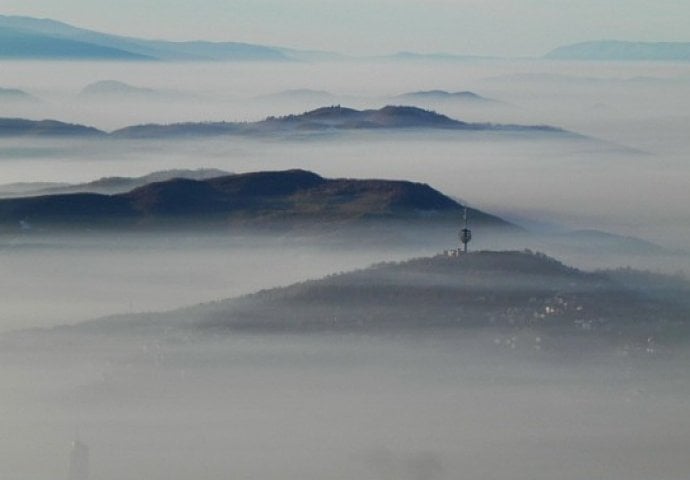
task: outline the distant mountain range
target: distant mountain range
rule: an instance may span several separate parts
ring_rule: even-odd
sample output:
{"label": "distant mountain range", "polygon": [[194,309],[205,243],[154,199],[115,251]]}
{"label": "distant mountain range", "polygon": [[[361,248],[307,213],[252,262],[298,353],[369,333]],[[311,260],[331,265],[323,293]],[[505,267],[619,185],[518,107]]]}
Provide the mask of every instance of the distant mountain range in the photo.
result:
{"label": "distant mountain range", "polygon": [[[0,59],[89,60],[135,61],[268,61],[291,62],[322,62],[359,60],[461,62],[495,59],[490,57],[441,53],[400,52],[385,56],[355,58],[333,52],[294,49],[236,42],[180,41],[151,40],[107,34],[76,27],[55,20],[18,16],[0,16]],[[655,60],[690,61],[690,43],[670,42],[647,42],[593,41],[560,47],[548,53],[545,58],[563,60],[630,60],[651,61]]]}
{"label": "distant mountain range", "polygon": [[[69,25],[55,20],[18,16],[0,16],[0,59],[92,60],[133,61],[268,61],[291,62],[323,62],[359,60],[355,58],[335,52],[312,50],[303,50],[235,42],[179,41],[150,40],[102,33]],[[395,54],[379,57],[362,57],[361,60],[422,61],[465,61],[488,58],[474,56],[434,53],[399,52]]]}
{"label": "distant mountain range", "polygon": [[545,55],[546,59],[569,60],[592,60],[613,61],[617,60],[638,61],[690,61],[690,42],[685,43],[677,42],[636,42],[614,41],[592,41],[559,47]]}
{"label": "distant mountain range", "polygon": [[125,193],[146,184],[180,178],[199,180],[229,175],[232,173],[223,170],[215,169],[172,169],[154,172],[140,177],[104,177],[91,182],[76,184],[39,182],[35,183],[19,183],[0,185],[0,197],[8,197],[50,195],[74,193],[91,193],[110,194]]}
{"label": "distant mountain range", "polygon": [[[456,224],[463,210],[461,205],[427,185],[403,181],[376,180],[326,179],[308,171],[291,170],[279,172],[261,172],[217,177],[203,180],[175,179],[151,183],[126,193],[107,195],[88,193],[61,194],[5,199],[0,199],[0,224],[7,230],[52,228],[143,227],[155,226],[172,227],[183,226],[295,228],[299,226],[323,231],[344,225],[362,226],[399,222],[435,225]],[[474,225],[502,228],[508,231],[519,231],[517,227],[499,218],[470,208]]]}
{"label": "distant mountain range", "polygon": [[179,42],[140,39],[106,34],[71,26],[67,24],[47,19],[13,16],[0,16],[0,58],[11,59],[99,60],[141,61],[293,61],[289,51],[271,47],[233,42],[209,42],[201,41]]}
{"label": "distant mountain range", "polygon": [[419,129],[454,130],[459,131],[479,131],[546,134],[574,138],[585,138],[555,127],[541,125],[531,126],[484,123],[470,123],[456,120],[435,112],[408,106],[387,106],[377,110],[358,110],[337,106],[318,108],[301,114],[278,117],[269,117],[259,122],[215,122],[137,125],[128,127],[109,133],[81,125],[69,124],[51,120],[35,121],[20,119],[0,119],[0,136],[108,136],[116,138],[154,138],[196,136],[286,134],[328,132],[352,130]]}

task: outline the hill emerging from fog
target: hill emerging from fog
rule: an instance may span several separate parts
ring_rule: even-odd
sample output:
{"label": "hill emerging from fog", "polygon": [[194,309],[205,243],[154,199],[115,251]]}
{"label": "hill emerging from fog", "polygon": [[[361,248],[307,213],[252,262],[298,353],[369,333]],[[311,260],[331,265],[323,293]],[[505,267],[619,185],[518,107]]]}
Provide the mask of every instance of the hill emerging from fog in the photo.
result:
{"label": "hill emerging from fog", "polygon": [[0,185],[0,196],[8,197],[50,195],[74,193],[92,193],[111,194],[124,193],[151,183],[169,180],[176,178],[181,178],[199,180],[229,175],[232,173],[223,170],[209,168],[207,169],[176,169],[157,171],[140,177],[105,177],[89,182],[77,184],[55,183],[21,183]]}
{"label": "hill emerging from fog", "polygon": [[[624,273],[589,273],[572,268],[544,255],[525,252],[476,252],[460,257],[440,256],[379,265],[367,269],[262,292],[229,302],[202,317],[199,324],[202,328],[304,330],[333,330],[477,327],[548,330],[596,331],[615,335],[641,328],[645,323],[688,322],[690,304],[680,296],[677,301],[655,299],[652,292],[645,297],[643,282],[626,284]],[[653,289],[653,282],[645,288]]]}
{"label": "hill emerging from fog", "polygon": [[481,251],[455,257],[439,256],[375,265],[369,268],[264,291],[241,297],[159,314],[132,315],[86,323],[76,328],[97,332],[113,329],[128,332],[177,326],[200,332],[304,333],[325,332],[403,333],[408,332],[493,332],[510,344],[532,348],[555,348],[560,339],[574,340],[582,338],[593,344],[612,341],[626,347],[645,349],[686,339],[690,308],[690,284],[685,280],[626,269],[612,271],[586,272],[569,267],[546,255],[525,251]]}
{"label": "hill emerging from fog", "polygon": [[31,120],[16,118],[0,118],[0,137],[87,137],[92,138],[108,135],[104,132],[92,127],[53,120]]}
{"label": "hill emerging from fog", "polygon": [[133,86],[123,82],[112,80],[104,80],[89,84],[82,89],[79,94],[79,98],[137,98],[144,99],[159,96],[160,93],[152,89]]}
{"label": "hill emerging from fog", "polygon": [[[317,232],[344,225],[377,225],[401,222],[406,224],[433,225],[457,224],[463,206],[425,184],[403,181],[381,180],[326,179],[314,173],[302,170],[275,171],[222,176],[200,180],[178,178],[148,184],[126,193],[108,195],[89,193],[59,194],[0,200],[0,223],[6,231],[29,227],[37,229],[56,227],[85,228],[109,227],[126,228],[144,228],[148,226],[185,227],[205,226],[224,227],[303,228]],[[499,218],[471,208],[470,212],[474,225],[509,229],[517,228]]]}
{"label": "hill emerging from fog", "polygon": [[111,134],[116,137],[135,138],[149,138],[195,136],[283,134],[367,130],[420,129],[530,133],[579,137],[578,135],[550,126],[529,126],[463,122],[432,111],[410,106],[389,106],[380,109],[366,110],[359,110],[338,106],[323,107],[300,114],[277,117],[269,117],[263,121],[246,123],[221,122],[199,123],[185,123],[166,125],[157,124],[133,126],[118,130]]}
{"label": "hill emerging from fog", "polygon": [[304,113],[270,118],[255,122],[194,122],[171,124],[151,124],[130,126],[108,133],[91,127],[50,120],[0,119],[0,136],[98,136],[129,139],[204,137],[229,135],[250,136],[286,136],[300,134],[332,133],[352,131],[432,130],[486,132],[504,132],[522,134],[535,134],[558,138],[581,139],[586,137],[554,127],[542,125],[529,126],[486,123],[471,123],[460,121],[432,111],[410,106],[389,106],[372,110],[359,110],[337,106],[332,106],[315,109]]}
{"label": "hill emerging from fog", "polygon": [[593,41],[579,43],[560,47],[546,54],[545,58],[561,60],[587,60],[610,61],[620,60],[625,61],[690,61],[690,42],[637,42],[615,41]]}

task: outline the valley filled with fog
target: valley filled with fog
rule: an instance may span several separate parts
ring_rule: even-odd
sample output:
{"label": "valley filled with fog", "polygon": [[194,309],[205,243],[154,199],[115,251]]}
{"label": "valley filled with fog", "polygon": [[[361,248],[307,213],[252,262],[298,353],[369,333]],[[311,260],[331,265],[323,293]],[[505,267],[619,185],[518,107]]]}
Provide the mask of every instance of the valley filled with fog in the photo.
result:
{"label": "valley filled with fog", "polygon": [[160,479],[221,479],[230,475],[269,479],[302,478],[453,478],[457,476],[530,479],[601,477],[634,479],[682,477],[690,466],[684,452],[689,436],[687,356],[671,358],[652,354],[630,358],[621,353],[570,358],[552,354],[538,356],[520,354],[481,335],[399,338],[356,336],[235,336],[195,343],[126,338],[115,340],[72,337],[72,348],[61,350],[37,343],[28,351],[3,345],[2,358],[2,474],[7,478],[65,478],[70,441],[76,435],[91,448],[91,477],[102,479],[133,478]]}
{"label": "valley filled with fog", "polygon": [[[332,232],[269,230],[104,231],[89,227],[56,232],[22,225],[0,234],[0,479],[66,479],[69,442],[77,436],[91,447],[91,479],[212,480],[231,477],[265,479],[451,479],[456,477],[510,479],[673,479],[686,477],[690,467],[685,451],[690,440],[687,322],[663,324],[636,343],[621,337],[600,342],[586,321],[568,349],[550,346],[547,337],[528,329],[528,339],[500,330],[404,332],[279,333],[217,332],[204,336],[171,327],[140,334],[119,329],[143,315],[223,300],[392,261],[431,256],[458,246],[457,229],[402,228],[379,240]],[[157,138],[65,138],[0,136],[0,198],[15,188],[40,190],[45,182],[80,184],[106,177],[134,177],[175,169],[215,169],[235,173],[300,168],[328,178],[389,179],[423,182],[461,203],[502,218],[524,229],[497,234],[477,228],[470,250],[540,250],[575,268],[591,271],[629,267],[682,277],[690,274],[690,137],[690,67],[687,63],[587,62],[524,60],[374,62],[353,60],[327,63],[1,62],[0,87],[24,90],[33,100],[0,100],[3,117],[61,120],[110,131],[138,124],[217,121],[252,122],[337,104],[358,109],[410,104],[468,122],[556,126],[583,136],[568,138],[525,132],[414,129],[305,132],[293,135]],[[110,315],[114,333],[63,328]],[[438,90],[477,93],[483,101],[444,95],[404,95]],[[88,85],[108,80],[111,91],[83,92]],[[661,300],[672,296],[657,284]],[[451,288],[441,280],[428,287]]]}

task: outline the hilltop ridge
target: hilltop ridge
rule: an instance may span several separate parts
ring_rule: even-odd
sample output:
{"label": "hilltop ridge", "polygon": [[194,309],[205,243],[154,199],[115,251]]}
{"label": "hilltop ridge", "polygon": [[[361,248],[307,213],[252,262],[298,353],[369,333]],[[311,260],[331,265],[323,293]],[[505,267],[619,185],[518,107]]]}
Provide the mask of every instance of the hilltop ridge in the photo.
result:
{"label": "hilltop ridge", "polygon": [[134,139],[221,136],[226,135],[238,135],[243,136],[300,134],[372,130],[376,131],[426,129],[453,131],[533,133],[572,138],[585,138],[580,135],[555,127],[544,125],[523,125],[463,122],[433,111],[412,106],[390,105],[378,109],[358,110],[337,105],[317,108],[303,113],[277,117],[271,116],[257,122],[190,122],[170,124],[149,124],[128,126],[108,133],[91,127],[52,120],[42,120],[38,121],[12,118],[0,118],[0,136],[97,136]]}
{"label": "hilltop ridge", "polygon": [[419,258],[397,263],[378,264],[366,269],[335,275],[186,310],[184,314],[193,319],[192,326],[203,331],[295,332],[382,332],[386,333],[464,331],[493,331],[509,338],[512,343],[528,342],[528,347],[557,349],[561,339],[586,338],[593,344],[608,342],[629,348],[648,348],[650,337],[656,342],[675,342],[688,337],[688,321],[690,285],[685,279],[649,274],[643,275],[634,270],[587,272],[570,267],[551,257],[529,251],[478,251],[456,257],[439,256]]}
{"label": "hilltop ridge", "polygon": [[[37,228],[67,227],[72,228],[114,227],[119,228],[144,228],[156,226],[187,227],[191,225],[215,227],[280,227],[289,229],[304,225],[319,231],[345,225],[383,225],[396,222],[442,225],[457,222],[463,206],[425,184],[394,180],[327,179],[306,170],[273,171],[256,172],[201,179],[176,178],[150,183],[125,193],[106,195],[87,193],[61,194],[20,198],[0,199],[0,226],[12,230],[28,225]],[[474,224],[509,229],[518,228],[498,217],[470,208]]]}
{"label": "hilltop ridge", "polygon": [[116,137],[137,138],[187,136],[244,135],[256,135],[276,133],[286,133],[331,132],[361,130],[411,129],[430,129],[464,131],[491,131],[533,133],[578,137],[578,135],[555,127],[542,125],[518,125],[483,123],[470,123],[453,119],[445,115],[413,106],[389,105],[379,109],[359,110],[336,105],[319,108],[302,113],[276,117],[271,116],[261,121],[244,123],[222,122],[138,125],[124,128],[111,133]]}
{"label": "hilltop ridge", "polygon": [[17,137],[21,136],[32,137],[87,137],[91,138],[108,135],[106,133],[96,128],[78,124],[69,123],[53,120],[30,120],[18,118],[0,118],[0,137]]}
{"label": "hilltop ridge", "polygon": [[178,42],[158,40],[151,40],[107,34],[72,26],[65,23],[52,20],[18,16],[0,16],[0,58],[13,59],[96,60],[139,61],[294,61],[286,51],[272,47],[235,42],[219,42],[197,41]]}

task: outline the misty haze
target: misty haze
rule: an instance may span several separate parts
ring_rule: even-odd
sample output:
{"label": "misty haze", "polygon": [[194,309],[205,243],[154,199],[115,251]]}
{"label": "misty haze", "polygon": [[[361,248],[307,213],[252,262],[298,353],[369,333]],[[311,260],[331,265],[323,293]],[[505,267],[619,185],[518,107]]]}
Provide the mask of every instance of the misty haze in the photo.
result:
{"label": "misty haze", "polygon": [[[539,57],[409,53],[390,26],[380,25],[384,46],[398,38],[400,53],[338,53],[336,26],[318,50],[243,43],[169,42],[105,34],[8,14],[36,11],[20,5],[0,14],[0,447],[0,478],[10,480],[411,479],[492,478],[510,480],[606,478],[613,480],[680,479],[690,475],[690,344],[690,164],[690,62],[683,42],[576,42],[545,45]],[[247,18],[261,14],[279,31],[271,14],[247,8]],[[440,3],[427,7],[435,13],[463,8]],[[413,10],[401,1],[400,22]],[[352,27],[354,37],[372,27]]]}

